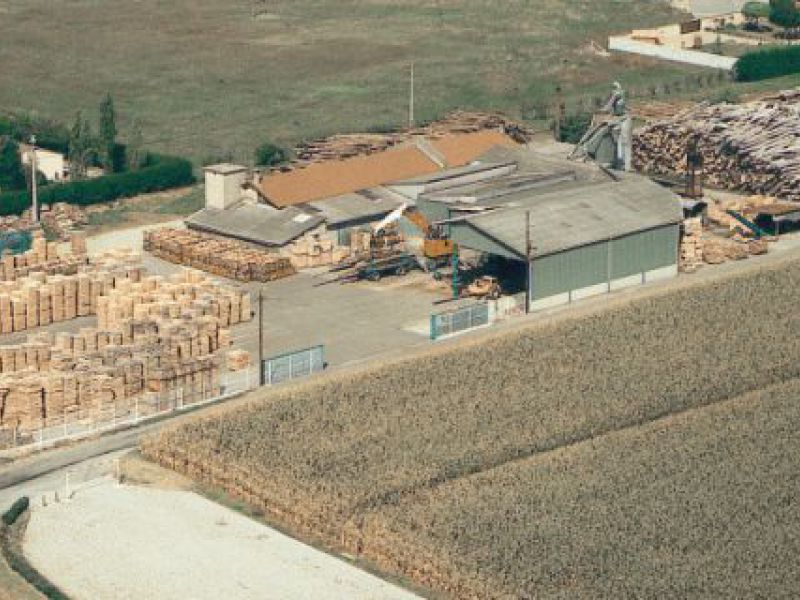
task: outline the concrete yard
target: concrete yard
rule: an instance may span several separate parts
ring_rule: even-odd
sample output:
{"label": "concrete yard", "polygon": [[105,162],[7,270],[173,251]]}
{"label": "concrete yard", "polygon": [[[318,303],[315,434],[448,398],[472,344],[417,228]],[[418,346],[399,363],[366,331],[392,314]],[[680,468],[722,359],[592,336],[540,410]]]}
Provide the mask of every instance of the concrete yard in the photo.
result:
{"label": "concrete yard", "polygon": [[214,503],[192,492],[119,485],[108,477],[80,489],[70,501],[35,505],[25,538],[24,551],[29,560],[68,595],[77,600],[103,598],[127,599],[160,598],[226,599],[231,600],[260,599],[290,600],[295,599],[391,600],[411,599],[417,596],[330,555],[314,549],[238,513]]}

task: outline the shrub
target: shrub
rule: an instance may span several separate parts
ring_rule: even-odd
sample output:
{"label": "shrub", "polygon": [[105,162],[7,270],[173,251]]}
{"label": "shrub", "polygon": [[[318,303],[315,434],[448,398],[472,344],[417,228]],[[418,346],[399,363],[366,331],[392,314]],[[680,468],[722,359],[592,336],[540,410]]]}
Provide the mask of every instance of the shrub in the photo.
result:
{"label": "shrub", "polygon": [[274,166],[286,162],[288,159],[288,153],[282,148],[270,142],[262,143],[256,150],[255,155],[255,161],[257,166]]}
{"label": "shrub", "polygon": [[[143,166],[140,170],[108,175],[94,179],[82,180],[61,184],[48,185],[39,192],[39,200],[41,204],[50,204],[61,202],[79,205],[89,205],[190,184],[195,181],[191,163],[186,159],[149,153]],[[30,195],[26,192],[12,192],[0,194],[0,215],[19,214],[31,204]]]}
{"label": "shrub", "polygon": [[746,53],[739,58],[734,67],[735,80],[745,82],[762,80],[789,74],[800,72],[800,46],[782,46]]}
{"label": "shrub", "polygon": [[750,1],[745,3],[742,9],[744,16],[751,19],[768,18],[771,11],[770,5],[756,1]]}
{"label": "shrub", "polygon": [[800,15],[795,4],[795,0],[770,0],[769,20],[773,23],[782,27],[790,28],[800,25]]}
{"label": "shrub", "polygon": [[560,141],[573,144],[577,144],[581,139],[591,125],[592,117],[591,113],[581,113],[567,116],[562,119],[560,129]]}
{"label": "shrub", "polygon": [[2,515],[2,520],[5,525],[9,526],[15,523],[18,518],[29,508],[29,499],[27,496],[23,496],[14,502],[10,508]]}

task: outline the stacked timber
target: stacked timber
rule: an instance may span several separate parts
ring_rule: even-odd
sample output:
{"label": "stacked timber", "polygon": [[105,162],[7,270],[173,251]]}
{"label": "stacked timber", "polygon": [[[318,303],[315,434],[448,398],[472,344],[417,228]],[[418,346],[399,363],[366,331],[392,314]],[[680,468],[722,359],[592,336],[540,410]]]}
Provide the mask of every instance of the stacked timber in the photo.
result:
{"label": "stacked timber", "polygon": [[732,104],[698,105],[671,118],[648,125],[634,135],[634,163],[637,169],[654,174],[682,174],[686,172],[686,151],[691,140],[696,140],[704,162],[703,172],[706,183],[713,186],[776,197],[787,200],[800,200],[800,145],[797,141],[800,136],[800,90],[789,90],[761,100],[739,105]]}
{"label": "stacked timber", "polygon": [[188,266],[231,279],[242,281],[254,281],[267,282],[286,277],[295,273],[290,261],[285,257],[248,246],[243,243],[230,239],[219,239],[195,231],[166,228],[144,232],[144,250],[169,262]]}
{"label": "stacked timber", "polygon": [[703,230],[701,218],[697,217],[684,220],[683,227],[683,233],[680,244],[679,267],[682,272],[691,273],[696,271],[703,264]]}
{"label": "stacked timber", "polygon": [[473,133],[485,130],[501,130],[520,143],[526,143],[533,135],[533,130],[500,114],[495,113],[456,111],[444,118],[425,126],[376,134],[365,133],[347,134],[340,134],[303,143],[296,148],[294,154],[296,158],[288,165],[282,165],[279,170],[286,171],[305,167],[311,164],[333,160],[338,160],[381,152],[419,137],[434,140],[447,135]]}
{"label": "stacked timber", "polygon": [[[83,327],[79,332],[39,333],[30,335],[26,343],[0,347],[0,429],[23,432],[79,420],[96,423],[131,414],[143,415],[166,408],[165,402],[195,402],[219,395],[222,356],[230,347],[230,334],[227,326],[251,319],[250,295],[216,283],[200,271],[184,269],[168,278],[147,276],[140,279],[108,277],[110,286],[97,300],[98,327]],[[237,353],[229,364],[238,369],[246,369],[250,361],[248,353]],[[58,279],[58,295],[73,287]],[[81,285],[75,282],[76,298],[80,296]],[[76,312],[81,303],[75,300]]]}
{"label": "stacked timber", "polygon": [[86,253],[86,242],[84,236],[76,235],[71,238],[69,251],[59,252],[59,242],[48,241],[44,238],[41,231],[33,231],[32,247],[24,253],[14,255],[6,250],[0,259],[0,281],[9,281],[38,272],[53,274],[75,274],[84,265],[88,264],[89,260]]}
{"label": "stacked timber", "polygon": [[227,353],[226,358],[227,367],[231,371],[239,371],[244,370],[250,367],[251,361],[250,353],[244,350],[232,350]]}
{"label": "stacked timber", "polygon": [[108,256],[102,256],[95,262],[81,266],[77,273],[68,275],[55,274],[49,275],[43,272],[32,272],[28,276],[6,281],[0,281],[0,334],[16,332],[95,314],[99,297],[108,295],[119,286],[125,286],[129,283],[138,282],[141,276],[141,267],[136,259],[119,261],[118,257],[110,260]]}

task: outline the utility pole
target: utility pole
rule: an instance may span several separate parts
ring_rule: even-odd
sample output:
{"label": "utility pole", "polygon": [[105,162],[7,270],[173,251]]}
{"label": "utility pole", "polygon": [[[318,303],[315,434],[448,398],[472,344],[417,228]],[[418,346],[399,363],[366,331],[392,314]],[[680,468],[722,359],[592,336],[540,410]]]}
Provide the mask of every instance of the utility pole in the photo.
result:
{"label": "utility pole", "polygon": [[259,348],[258,354],[259,362],[259,385],[264,387],[265,383],[264,355],[263,348],[263,289],[259,287],[258,304],[258,308]]}
{"label": "utility pole", "polygon": [[526,220],[526,230],[525,234],[526,244],[526,276],[525,305],[525,312],[527,315],[530,311],[531,297],[531,250],[530,227],[530,212],[528,209],[525,214]]}
{"label": "utility pole", "polygon": [[39,223],[37,179],[36,145],[36,138],[33,134],[30,139],[31,147],[31,191],[32,205],[31,209],[32,213],[32,221],[35,223]]}
{"label": "utility pole", "polygon": [[412,61],[410,71],[410,86],[409,109],[409,128],[413,128],[415,120],[414,111],[414,106],[415,102],[414,91],[415,84],[414,75],[414,64]]}

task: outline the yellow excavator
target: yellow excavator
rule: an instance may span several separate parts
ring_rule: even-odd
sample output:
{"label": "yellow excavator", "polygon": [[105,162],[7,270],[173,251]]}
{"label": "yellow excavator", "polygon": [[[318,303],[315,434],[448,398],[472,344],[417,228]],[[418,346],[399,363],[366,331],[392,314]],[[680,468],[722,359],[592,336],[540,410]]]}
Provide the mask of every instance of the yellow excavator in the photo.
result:
{"label": "yellow excavator", "polygon": [[407,208],[403,214],[411,223],[421,231],[422,235],[422,240],[421,253],[424,257],[426,270],[433,271],[438,268],[447,265],[450,261],[454,251],[454,245],[452,241],[444,236],[439,228],[432,226],[421,212],[415,208]]}

